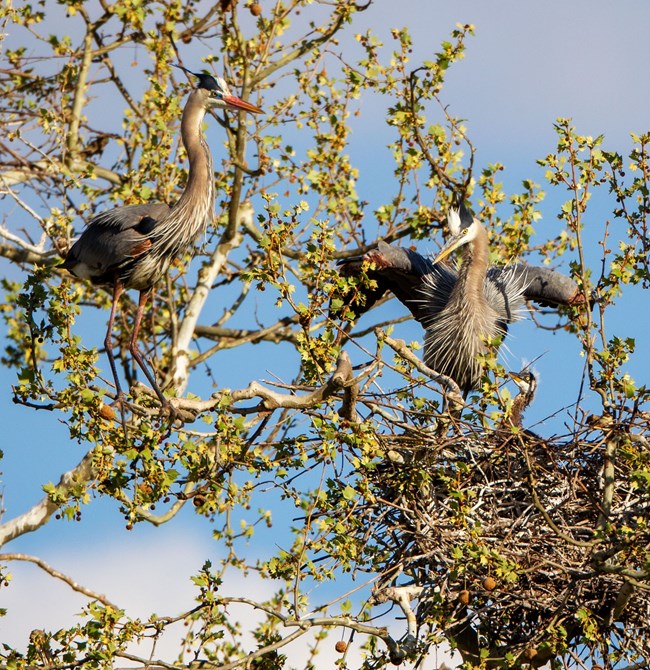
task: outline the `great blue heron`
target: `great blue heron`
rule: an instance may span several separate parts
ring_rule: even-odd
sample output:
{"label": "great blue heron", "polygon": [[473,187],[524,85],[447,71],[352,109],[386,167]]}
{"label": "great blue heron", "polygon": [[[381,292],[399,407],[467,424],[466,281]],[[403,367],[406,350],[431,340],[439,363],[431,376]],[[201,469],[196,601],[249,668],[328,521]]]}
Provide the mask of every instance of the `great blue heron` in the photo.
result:
{"label": "great blue heron", "polygon": [[88,279],[94,284],[113,286],[112,304],[104,344],[115,383],[118,401],[121,407],[124,400],[115,365],[112,334],[118,300],[124,289],[134,288],[140,291],[134,325],[129,344],[129,350],[156,393],[164,409],[171,412],[173,409],[163,394],[152,371],[146,366],[137,344],[138,335],[145,306],[153,288],[175,258],[190,248],[205,231],[213,215],[214,203],[214,178],[211,153],[202,133],[202,125],[206,111],[214,109],[230,109],[256,113],[263,112],[260,108],[232,94],[224,79],[204,74],[196,74],[180,68],[199,79],[197,87],[190,93],[183,111],[181,125],[181,138],[189,159],[189,173],[185,189],[176,203],[171,207],[163,203],[151,203],[118,207],[100,214],[93,218],[71,249],[61,266],[79,278]]}
{"label": "great blue heron", "polygon": [[508,373],[520,390],[513,400],[508,418],[509,425],[520,428],[522,425],[523,412],[532,402],[536,393],[538,381],[537,375],[531,370],[526,368],[517,373],[513,372]]}
{"label": "great blue heron", "polygon": [[[371,266],[367,273],[376,284],[364,290],[365,301],[362,307],[352,306],[352,312],[366,311],[390,289],[425,328],[424,347],[424,362],[430,368],[453,379],[465,394],[478,387],[483,373],[479,355],[486,353],[489,342],[498,346],[498,340],[506,334],[508,325],[520,316],[521,307],[527,299],[550,304],[576,305],[585,302],[585,298],[572,280],[552,270],[520,264],[507,267],[490,267],[488,261],[489,252],[487,231],[462,203],[458,210],[451,209],[448,217],[451,239],[432,261],[412,250],[380,242],[376,248],[367,252],[363,258]],[[440,262],[461,246],[465,252],[459,269]],[[342,262],[342,273],[350,276],[360,272],[362,262],[353,258]]]}

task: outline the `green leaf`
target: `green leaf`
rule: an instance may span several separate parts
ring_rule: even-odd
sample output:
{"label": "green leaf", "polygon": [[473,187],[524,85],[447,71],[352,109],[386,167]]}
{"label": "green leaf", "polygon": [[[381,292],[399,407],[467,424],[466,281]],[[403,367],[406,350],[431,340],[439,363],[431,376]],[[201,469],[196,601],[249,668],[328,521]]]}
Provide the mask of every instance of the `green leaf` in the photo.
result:
{"label": "green leaf", "polygon": [[349,485],[345,485],[347,486],[343,489],[342,494],[343,498],[349,501],[354,499],[356,497],[357,493],[355,489]]}

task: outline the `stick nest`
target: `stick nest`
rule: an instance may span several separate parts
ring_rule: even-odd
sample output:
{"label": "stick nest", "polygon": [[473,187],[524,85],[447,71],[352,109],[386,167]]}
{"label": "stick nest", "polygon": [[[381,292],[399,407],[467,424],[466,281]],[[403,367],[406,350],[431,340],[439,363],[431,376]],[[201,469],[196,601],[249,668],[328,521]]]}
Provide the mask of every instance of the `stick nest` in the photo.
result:
{"label": "stick nest", "polygon": [[[581,639],[586,657],[597,658],[613,650],[632,662],[650,659],[650,587],[649,560],[650,486],[639,479],[636,467],[648,445],[644,438],[632,442],[629,431],[588,428],[570,438],[550,440],[507,426],[493,432],[468,428],[445,437],[422,433],[384,437],[386,459],[366,470],[371,492],[366,499],[364,525],[372,527],[372,536],[383,557],[386,580],[395,583],[414,583],[426,588],[417,606],[418,625],[444,632],[472,654],[487,647],[491,658],[505,657],[506,652],[538,666]],[[647,433],[649,426],[635,426]]]}

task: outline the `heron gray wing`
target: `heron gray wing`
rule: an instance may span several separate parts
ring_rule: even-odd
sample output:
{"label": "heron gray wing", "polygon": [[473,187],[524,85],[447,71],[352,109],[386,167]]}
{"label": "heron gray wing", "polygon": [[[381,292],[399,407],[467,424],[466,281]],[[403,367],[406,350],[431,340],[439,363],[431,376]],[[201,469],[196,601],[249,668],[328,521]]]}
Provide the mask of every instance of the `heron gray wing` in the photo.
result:
{"label": "heron gray wing", "polygon": [[158,220],[170,211],[170,207],[164,203],[147,203],[118,207],[104,211],[94,217],[89,222],[86,230],[92,227],[99,227],[116,228],[120,230],[137,227],[143,219],[147,218],[155,220]]}
{"label": "heron gray wing", "polygon": [[569,277],[559,272],[543,267],[519,264],[508,268],[494,268],[493,271],[510,272],[514,278],[524,286],[523,294],[525,299],[552,306],[565,305],[576,305],[585,303],[587,299],[576,283]]}
{"label": "heron gray wing", "polygon": [[381,259],[378,267],[401,272],[405,276],[420,277],[431,272],[434,266],[430,259],[411,249],[398,246],[393,246],[383,241],[379,241],[376,250],[370,250],[369,254],[377,254]]}
{"label": "heron gray wing", "polygon": [[426,328],[432,317],[446,305],[457,279],[457,272],[445,264],[435,264],[428,258],[411,249],[392,246],[380,241],[372,259],[377,265],[378,286],[383,289],[382,294],[390,290],[400,302],[407,307],[415,319]]}
{"label": "heron gray wing", "polygon": [[151,245],[150,237],[157,224],[169,211],[169,206],[161,203],[142,204],[115,208],[101,213],[92,219],[80,237],[70,250],[62,266],[80,278],[90,279],[94,283],[100,284],[113,282],[116,274],[120,274],[133,260],[146,252]]}
{"label": "heron gray wing", "polygon": [[[365,301],[363,306],[355,305],[353,311],[358,315],[367,311],[379,301],[387,291],[391,291],[400,302],[405,305],[418,321],[423,324],[430,316],[430,307],[426,307],[427,297],[433,287],[436,293],[444,293],[447,298],[455,283],[456,273],[445,265],[434,265],[430,259],[411,249],[396,246],[380,241],[375,249],[371,249],[362,257],[356,257],[339,262],[341,273],[346,276],[354,276],[359,272],[363,261],[372,262],[375,267],[367,271],[368,277],[376,282],[377,287],[368,287],[363,290]],[[441,300],[441,309],[446,301]]]}
{"label": "heron gray wing", "polygon": [[551,269],[523,264],[488,268],[485,284],[485,293],[488,303],[495,311],[499,320],[499,327],[506,333],[508,324],[520,318],[524,300],[531,300],[541,304],[550,306],[567,305],[576,305],[585,302],[584,296],[575,282],[569,277]]}

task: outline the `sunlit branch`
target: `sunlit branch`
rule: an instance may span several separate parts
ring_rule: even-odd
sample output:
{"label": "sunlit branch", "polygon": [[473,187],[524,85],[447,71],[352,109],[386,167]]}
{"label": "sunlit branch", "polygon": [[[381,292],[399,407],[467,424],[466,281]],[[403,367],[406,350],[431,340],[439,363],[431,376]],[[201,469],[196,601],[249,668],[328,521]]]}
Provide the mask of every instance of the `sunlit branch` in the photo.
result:
{"label": "sunlit branch", "polygon": [[[11,169],[1,173],[3,184],[7,187],[18,185],[30,181],[42,179],[46,177],[57,177],[67,169],[59,157],[51,157],[46,160],[41,160],[26,164],[24,168],[18,169]],[[91,172],[97,177],[115,185],[121,185],[125,179],[113,171],[79,158],[76,158],[69,163],[69,169],[74,172]]]}
{"label": "sunlit branch", "polygon": [[[226,392],[215,393],[210,400],[196,400],[189,398],[171,398],[172,405],[182,414],[186,413],[188,418],[197,416],[203,412],[209,411],[222,404],[224,397],[229,398],[233,406],[231,411],[241,414],[246,414],[270,411],[281,408],[290,409],[306,409],[311,408],[324,401],[337,392],[355,383],[349,358],[346,352],[342,352],[339,357],[336,369],[326,384],[313,390],[309,393],[301,396],[280,393],[267,388],[254,381],[247,388]],[[258,397],[262,401],[256,406],[248,408],[238,408],[233,405],[246,400],[250,400]],[[141,383],[133,385],[133,390],[137,393],[143,393],[154,398],[154,391]]]}
{"label": "sunlit branch", "polygon": [[454,405],[464,405],[461,391],[454,380],[433,370],[427,366],[408,348],[403,340],[395,340],[386,335],[381,329],[376,329],[375,333],[378,339],[384,342],[400,356],[416,368],[420,372],[443,386],[448,392],[448,396]]}
{"label": "sunlit branch", "polygon": [[[200,337],[219,340],[218,349],[230,348],[239,344],[266,341],[277,343],[283,341],[295,341],[295,336],[291,327],[299,322],[298,315],[285,317],[267,327],[254,330],[250,329],[236,329],[217,326],[205,326],[198,324],[195,328],[195,334]],[[191,365],[195,365],[194,359]]]}
{"label": "sunlit branch", "polygon": [[85,104],[85,91],[93,55],[91,47],[92,39],[91,33],[87,32],[84,38],[83,52],[83,56],[79,64],[79,68],[71,112],[71,118],[67,135],[67,148],[70,153],[70,158],[76,157],[79,146],[79,132],[83,108]]}
{"label": "sunlit branch", "polygon": [[[36,530],[45,524],[58,510],[59,506],[51,501],[50,496],[45,496],[42,500],[25,513],[5,523],[0,526],[0,546],[22,535]],[[76,467],[62,475],[57,486],[62,495],[69,493],[72,489],[78,487],[80,483],[88,482],[95,477],[95,469],[93,465],[94,449],[87,453]]]}
{"label": "sunlit branch", "polygon": [[[293,49],[273,63],[270,64],[265,67],[260,66],[255,73],[251,75],[251,82],[254,89],[262,82],[270,78],[273,73],[291,63],[301,58],[315,49],[326,43],[340,30],[346,19],[346,14],[342,11],[337,11],[329,26],[319,31],[320,36],[310,39],[297,40],[296,43],[300,45]],[[363,11],[372,3],[368,2],[366,6],[354,7],[358,11]]]}
{"label": "sunlit branch", "polygon": [[[200,314],[207,299],[213,283],[220,272],[227,262],[228,254],[241,243],[241,236],[235,236],[231,239],[222,239],[213,253],[208,264],[201,269],[195,289],[184,313],[184,317],[178,330],[176,349],[173,353],[174,366],[171,375],[177,393],[182,394],[188,382],[190,363],[189,349]],[[243,203],[239,211],[239,218],[252,218],[254,212],[250,204]]]}
{"label": "sunlit branch", "polygon": [[419,68],[411,72],[409,79],[409,105],[411,117],[411,129],[423,155],[429,164],[431,169],[445,186],[455,191],[460,187],[460,183],[448,174],[446,170],[440,167],[440,166],[431,153],[428,146],[420,132],[418,121],[418,114],[416,108],[416,104],[415,93],[417,85],[417,72],[425,68]]}
{"label": "sunlit branch", "polygon": [[119,608],[107,599],[105,595],[93,591],[73,580],[72,578],[57,570],[41,559],[37,557],[20,553],[0,553],[0,562],[20,561],[32,563],[36,565],[51,576],[64,582],[72,589],[97,601],[108,607],[118,610]]}

